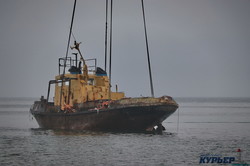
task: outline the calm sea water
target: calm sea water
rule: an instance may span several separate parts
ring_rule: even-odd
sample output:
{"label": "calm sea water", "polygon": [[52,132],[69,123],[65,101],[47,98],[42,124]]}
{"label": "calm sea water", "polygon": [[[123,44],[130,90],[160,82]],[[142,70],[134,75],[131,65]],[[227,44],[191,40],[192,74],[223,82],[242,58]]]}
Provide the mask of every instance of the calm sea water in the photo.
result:
{"label": "calm sea water", "polygon": [[178,111],[163,123],[167,130],[161,135],[130,133],[107,133],[75,132],[69,132],[46,130],[40,129],[36,122],[29,113],[30,106],[35,99],[25,98],[0,98],[0,165],[35,165],[39,166],[56,165],[135,165],[167,165],[165,166],[178,165],[182,166],[189,165],[217,165],[215,164],[199,164],[201,154],[211,154],[234,157],[238,155],[236,151],[239,147],[242,151],[242,160],[250,163],[250,98],[180,98],[176,99],[180,106]]}

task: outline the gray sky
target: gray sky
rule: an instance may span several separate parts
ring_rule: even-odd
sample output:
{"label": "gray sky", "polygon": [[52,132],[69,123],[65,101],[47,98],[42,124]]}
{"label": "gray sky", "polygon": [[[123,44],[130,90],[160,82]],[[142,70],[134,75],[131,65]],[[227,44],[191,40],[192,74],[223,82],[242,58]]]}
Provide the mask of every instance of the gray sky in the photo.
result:
{"label": "gray sky", "polygon": [[[250,0],[144,0],[147,23],[149,46],[150,51],[154,86],[156,96],[169,95],[176,97],[250,97]],[[1,80],[0,97],[39,97],[47,94],[48,81],[54,78],[58,71],[57,63],[59,58],[65,55],[73,4],[73,0],[0,0],[0,76]],[[118,84],[119,90],[126,92],[126,96],[150,96],[150,91],[144,35],[140,0],[114,0],[113,37],[112,84]],[[99,66],[104,67],[104,34],[105,12],[105,0],[78,0],[73,31],[78,41],[82,42],[81,49],[87,59],[97,57]]]}

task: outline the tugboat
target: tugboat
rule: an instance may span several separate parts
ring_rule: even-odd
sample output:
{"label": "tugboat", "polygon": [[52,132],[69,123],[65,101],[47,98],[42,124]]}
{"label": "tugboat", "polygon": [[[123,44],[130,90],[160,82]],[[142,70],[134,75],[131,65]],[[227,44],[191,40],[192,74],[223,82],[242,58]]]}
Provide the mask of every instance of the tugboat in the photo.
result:
{"label": "tugboat", "polygon": [[[125,97],[124,92],[118,92],[117,85],[115,93],[111,91],[110,79],[107,75],[107,72],[101,68],[97,66],[96,59],[84,59],[79,47],[80,43],[74,42],[74,46],[70,48],[78,51],[70,57],[59,58],[58,64],[59,72],[55,79],[49,81],[48,88],[47,98],[41,97],[40,101],[35,101],[30,110],[31,113],[35,118],[41,128],[48,129],[78,130],[95,131],[129,132],[141,132],[154,131],[156,127],[160,133],[164,128],[161,123],[168,117],[175,112],[178,107],[178,105],[172,97],[168,96],[163,96],[158,98],[152,97],[141,97],[133,98]],[[50,101],[50,93],[51,85],[54,85],[54,93],[53,102]],[[75,4],[74,6],[73,14],[75,9]]]}

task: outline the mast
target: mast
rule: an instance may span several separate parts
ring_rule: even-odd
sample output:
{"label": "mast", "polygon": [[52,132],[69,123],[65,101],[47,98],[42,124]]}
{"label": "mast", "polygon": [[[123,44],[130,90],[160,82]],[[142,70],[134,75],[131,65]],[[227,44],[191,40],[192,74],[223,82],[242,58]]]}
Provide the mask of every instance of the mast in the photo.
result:
{"label": "mast", "polygon": [[151,67],[150,60],[149,50],[148,43],[147,33],[146,24],[145,14],[144,7],[144,2],[145,1],[141,0],[142,8],[143,17],[144,25],[145,38],[146,44],[147,55],[148,65],[149,73],[150,81],[151,93],[151,97],[155,97],[154,96],[153,82],[152,79]]}

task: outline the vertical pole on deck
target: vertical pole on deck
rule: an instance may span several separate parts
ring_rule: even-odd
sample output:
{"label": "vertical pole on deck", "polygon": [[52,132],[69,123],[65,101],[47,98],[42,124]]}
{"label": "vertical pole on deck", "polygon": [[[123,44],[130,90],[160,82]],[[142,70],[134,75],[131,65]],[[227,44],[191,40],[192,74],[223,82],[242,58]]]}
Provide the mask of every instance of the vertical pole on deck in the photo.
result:
{"label": "vertical pole on deck", "polygon": [[49,81],[48,89],[47,94],[47,104],[49,102],[49,98],[50,92],[51,81]]}

